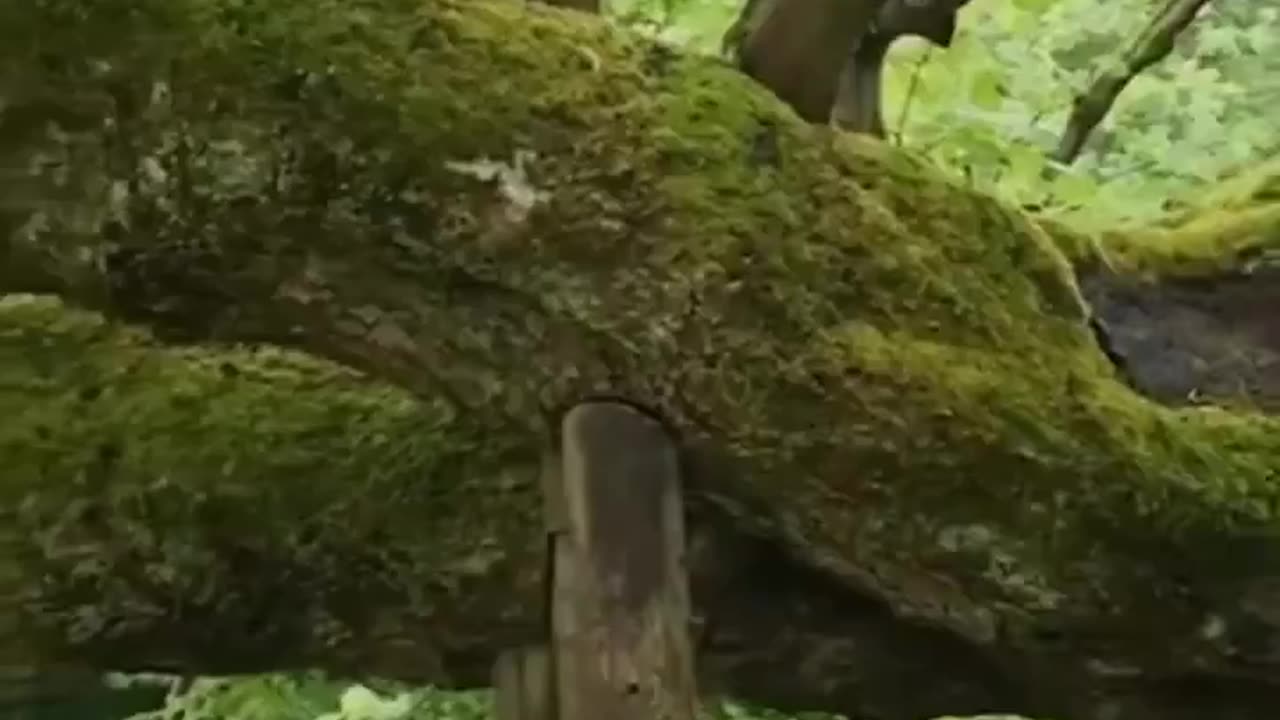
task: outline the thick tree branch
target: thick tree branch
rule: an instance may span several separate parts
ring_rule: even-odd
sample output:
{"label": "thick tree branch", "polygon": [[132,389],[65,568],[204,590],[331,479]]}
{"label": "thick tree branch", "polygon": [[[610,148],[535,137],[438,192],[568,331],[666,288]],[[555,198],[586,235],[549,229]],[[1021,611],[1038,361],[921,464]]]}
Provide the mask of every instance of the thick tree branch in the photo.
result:
{"label": "thick tree branch", "polygon": [[[106,428],[40,420],[83,416],[78,370],[47,386],[28,382],[57,356],[75,368],[98,359],[98,348],[71,343],[42,355],[56,328],[18,334],[8,366],[21,368],[7,458],[37,457],[6,477],[4,492],[35,497],[32,513],[0,527],[15,560],[7,583],[51,600],[19,605],[6,657],[85,656],[213,669],[316,661],[335,667],[398,667],[417,677],[477,678],[497,646],[520,639],[527,597],[534,477],[549,417],[585,395],[621,395],[653,408],[681,431],[691,465],[690,501],[711,519],[713,548],[757,541],[788,563],[778,603],[792,620],[750,605],[771,591],[767,561],[724,571],[752,590],[723,612],[738,619],[705,656],[732,688],[849,712],[908,718],[936,711],[944,696],[919,690],[947,657],[957,684],[938,687],[961,708],[1027,710],[1063,718],[1165,718],[1172,687],[1201,689],[1184,707],[1268,719],[1280,693],[1275,683],[1278,423],[1261,414],[1161,407],[1126,389],[1097,345],[1069,258],[1082,261],[1073,239],[946,180],[911,155],[805,124],[731,70],[622,35],[583,13],[527,13],[520,4],[485,0],[387,1],[374,10],[338,0],[279,0],[263,11],[229,0],[108,0],[80,5],[11,4],[0,9],[1,168],[0,222],[7,290],[38,288],[151,327],[167,339],[274,342],[343,363],[411,392],[425,407],[394,397],[281,407],[308,385],[292,370],[247,372],[284,395],[260,402],[205,375],[171,385],[161,371],[147,384],[191,393],[198,408],[226,392],[241,408],[224,422],[182,414],[185,432],[158,456],[75,439],[111,437]],[[89,396],[99,414],[151,435],[174,418]],[[130,480],[105,493],[113,521],[65,510],[103,474]],[[873,708],[862,682],[890,677],[920,691],[897,705]],[[740,647],[750,621],[797,672],[784,673]],[[304,483],[338,458],[374,486]],[[137,389],[119,361],[97,385]],[[43,425],[54,425],[60,451],[41,456]],[[122,601],[90,611],[108,581]],[[341,390],[358,380],[332,370],[322,384]],[[412,453],[379,437],[424,436]],[[170,545],[153,528],[193,528]],[[230,458],[262,466],[216,474]],[[271,431],[255,441],[246,415]],[[734,552],[710,552],[717,571]],[[909,658],[886,669],[872,657]]]}

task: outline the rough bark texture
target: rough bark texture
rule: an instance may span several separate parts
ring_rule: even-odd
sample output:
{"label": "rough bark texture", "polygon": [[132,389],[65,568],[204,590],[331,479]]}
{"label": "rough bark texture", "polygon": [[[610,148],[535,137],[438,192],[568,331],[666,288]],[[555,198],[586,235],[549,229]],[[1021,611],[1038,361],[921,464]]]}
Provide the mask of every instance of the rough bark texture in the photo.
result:
{"label": "rough bark texture", "polygon": [[[840,77],[850,55],[867,32],[884,0],[748,0],[740,16],[726,35],[725,44],[744,72],[768,88],[807,121],[827,124],[837,95]],[[878,79],[879,64],[875,68]]]}
{"label": "rough bark texture", "polygon": [[[1166,406],[1128,388],[1097,341],[1072,265],[1106,289],[1253,267],[1278,244],[1275,181],[1259,183],[1220,222],[1194,213],[1178,226],[1109,239],[1110,264],[1092,240],[1036,221],[942,178],[920,160],[875,142],[809,126],[728,68],[624,36],[586,15],[486,0],[280,0],[265,6],[229,0],[48,1],[0,4],[0,288],[45,292],[151,328],[155,338],[47,302],[15,297],[0,305],[1,464],[0,662],[8,666],[170,668],[216,673],[308,665],[458,684],[486,682],[493,654],[536,633],[542,549],[537,474],[549,420],[584,396],[624,396],[657,411],[681,432],[687,453],[702,685],[769,702],[886,719],[1006,709],[1067,719],[1270,718],[1280,701],[1280,485],[1280,421],[1252,410]],[[240,341],[276,343],[344,364],[394,387],[285,352],[227,346]],[[1184,254],[1166,258],[1151,247],[1174,236],[1186,240]],[[1099,302],[1108,337],[1129,318]],[[1119,332],[1111,356],[1134,358]]]}

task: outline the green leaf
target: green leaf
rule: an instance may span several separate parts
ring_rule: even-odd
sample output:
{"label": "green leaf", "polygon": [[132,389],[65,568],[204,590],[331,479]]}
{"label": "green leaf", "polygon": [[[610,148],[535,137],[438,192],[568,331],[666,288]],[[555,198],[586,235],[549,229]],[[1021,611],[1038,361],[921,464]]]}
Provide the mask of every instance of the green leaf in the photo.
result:
{"label": "green leaf", "polygon": [[984,71],[974,76],[970,83],[969,97],[973,104],[985,110],[993,110],[998,108],[1002,105],[1004,98],[1001,88],[1001,80],[1000,75],[992,71]]}

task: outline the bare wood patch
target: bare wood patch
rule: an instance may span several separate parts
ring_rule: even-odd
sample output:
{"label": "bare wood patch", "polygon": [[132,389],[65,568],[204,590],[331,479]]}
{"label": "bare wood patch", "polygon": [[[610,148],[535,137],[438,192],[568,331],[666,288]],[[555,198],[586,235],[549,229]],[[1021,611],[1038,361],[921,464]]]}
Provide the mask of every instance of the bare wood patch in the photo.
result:
{"label": "bare wood patch", "polygon": [[578,406],[566,415],[562,430],[563,471],[560,475],[565,528],[555,543],[552,630],[556,657],[560,720],[694,720],[696,705],[689,637],[689,599],[683,563],[684,534],[677,453],[673,442],[659,422],[621,403],[591,403]]}

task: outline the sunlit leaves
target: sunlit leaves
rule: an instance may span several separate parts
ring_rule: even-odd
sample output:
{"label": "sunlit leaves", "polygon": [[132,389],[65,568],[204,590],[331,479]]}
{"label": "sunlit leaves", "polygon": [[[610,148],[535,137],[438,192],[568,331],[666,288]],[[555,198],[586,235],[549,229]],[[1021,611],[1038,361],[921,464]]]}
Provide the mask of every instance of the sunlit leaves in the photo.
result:
{"label": "sunlit leaves", "polygon": [[[972,181],[1020,203],[1094,222],[1147,217],[1164,209],[1162,198],[1189,190],[1252,158],[1273,152],[1280,139],[1280,113],[1275,112],[1280,61],[1257,55],[1254,44],[1274,43],[1280,32],[1275,11],[1227,15],[1210,12],[1179,41],[1175,55],[1134,80],[1093,136],[1075,167],[1064,173],[1043,173],[1031,156],[1028,142],[1043,155],[1054,148],[1075,98],[1101,70],[1114,63],[1155,7],[1144,0],[1077,0],[994,2],[977,1],[962,18],[962,34],[952,51],[935,53],[924,61],[910,50],[893,53],[887,102],[891,108],[906,101],[903,89],[912,83],[919,90],[900,129],[902,142],[923,150]],[[1003,151],[993,152],[992,135],[1003,141]],[[993,133],[977,131],[973,123],[986,123]]]}
{"label": "sunlit leaves", "polygon": [[989,71],[984,71],[974,76],[971,80],[969,88],[969,98],[974,105],[984,110],[994,110],[1000,108],[1004,99],[1000,74]]}
{"label": "sunlit leaves", "polygon": [[1014,4],[1020,9],[1027,12],[1036,13],[1042,12],[1050,7],[1057,0],[1014,0]]}
{"label": "sunlit leaves", "polygon": [[[1071,169],[1046,172],[1047,155],[1055,149],[1075,99],[1106,68],[1115,63],[1159,6],[1149,0],[973,0],[961,14],[961,31],[951,49],[936,50],[911,37],[894,45],[885,80],[885,118],[892,139],[922,151],[969,182],[1018,203],[1085,222],[1141,220],[1161,211],[1168,196],[1187,192],[1248,161],[1280,150],[1280,8],[1265,3],[1213,4],[1178,41],[1174,55],[1131,81]],[[697,52],[716,52],[722,34],[739,9],[736,0],[615,0],[610,10],[631,23],[642,22],[653,34]]]}
{"label": "sunlit leaves", "polygon": [[692,52],[714,53],[719,50],[723,34],[736,16],[741,3],[737,0],[625,0],[612,0],[608,5],[608,11],[621,21],[637,29],[651,33],[663,40],[683,47]]}

